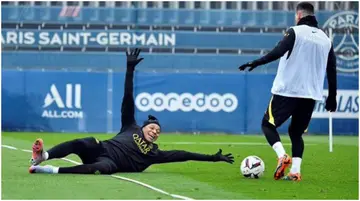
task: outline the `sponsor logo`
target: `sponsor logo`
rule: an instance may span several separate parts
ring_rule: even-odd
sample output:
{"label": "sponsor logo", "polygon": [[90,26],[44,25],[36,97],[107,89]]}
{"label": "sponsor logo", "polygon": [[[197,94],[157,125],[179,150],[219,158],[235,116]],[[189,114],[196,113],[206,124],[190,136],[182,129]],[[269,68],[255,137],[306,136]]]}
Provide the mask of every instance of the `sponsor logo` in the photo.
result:
{"label": "sponsor logo", "polygon": [[[358,27],[359,22],[358,13],[349,11],[344,11],[346,12],[341,12],[336,14],[332,16],[327,20],[323,26],[323,30],[329,31],[329,35],[334,44],[334,50],[337,54],[337,70],[344,72],[357,72],[359,67],[358,66],[359,53],[358,40],[358,35],[354,35],[354,33],[358,33],[359,25]],[[338,33],[339,30],[342,33]]]}
{"label": "sponsor logo", "polygon": [[136,96],[135,102],[136,106],[139,110],[144,112],[152,110],[158,112],[166,110],[172,112],[180,111],[187,112],[195,111],[200,112],[210,111],[211,112],[218,112],[223,111],[229,113],[235,111],[238,105],[238,99],[234,94],[228,93],[221,95],[217,93],[206,94],[202,93],[193,94],[187,93],[178,94],[176,93],[167,93],[169,94],[157,93],[152,94],[146,93],[141,93]]}
{"label": "sponsor logo", "polygon": [[81,84],[66,84],[66,90],[65,99],[63,99],[58,90],[55,84],[51,84],[50,91],[46,95],[43,106],[44,110],[41,117],[50,118],[83,118],[83,111],[81,111]]}
{"label": "sponsor logo", "polygon": [[144,139],[139,136],[138,134],[134,133],[133,135],[133,139],[135,143],[138,147],[141,152],[146,155],[148,152],[152,150],[153,146],[150,142],[150,144],[146,143]]}
{"label": "sponsor logo", "polygon": [[[357,90],[338,90],[337,93],[337,108],[336,112],[332,113],[332,117],[334,118],[351,119],[358,119],[359,115],[358,113],[359,111],[359,91]],[[328,95],[328,91],[324,89],[323,96],[323,101],[318,101],[315,106],[312,118],[328,118],[329,116],[329,112],[327,112],[325,108],[327,95]]]}

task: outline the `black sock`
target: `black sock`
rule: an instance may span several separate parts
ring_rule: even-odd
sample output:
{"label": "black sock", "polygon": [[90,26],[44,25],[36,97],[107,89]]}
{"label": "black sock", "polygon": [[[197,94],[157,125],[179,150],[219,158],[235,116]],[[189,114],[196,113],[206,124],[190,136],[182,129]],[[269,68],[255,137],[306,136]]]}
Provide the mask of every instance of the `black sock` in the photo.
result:
{"label": "black sock", "polygon": [[272,147],[275,143],[280,141],[280,137],[277,131],[275,126],[271,124],[264,118],[263,117],[262,124],[262,131],[263,131],[268,142]]}

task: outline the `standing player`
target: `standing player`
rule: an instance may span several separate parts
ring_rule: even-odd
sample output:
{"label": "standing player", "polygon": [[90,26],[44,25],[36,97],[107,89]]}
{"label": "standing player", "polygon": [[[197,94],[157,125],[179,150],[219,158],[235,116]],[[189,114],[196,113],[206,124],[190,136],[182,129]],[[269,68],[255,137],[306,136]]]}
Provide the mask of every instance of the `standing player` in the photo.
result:
{"label": "standing player", "polygon": [[[43,150],[43,140],[37,139],[33,146],[33,153],[31,161],[32,165],[29,169],[29,173],[66,173],[89,174],[110,174],[118,172],[141,172],[153,164],[176,162],[181,162],[190,160],[216,162],[221,161],[230,163],[234,162],[232,154],[223,155],[221,149],[215,155],[208,155],[188,152],[179,150],[165,151],[160,150],[155,142],[159,137],[161,130],[159,121],[154,117],[150,115],[147,121],[141,126],[137,126],[134,115],[133,82],[134,71],[135,67],[143,58],[138,59],[140,49],[136,49],[129,54],[127,52],[127,67],[125,81],[125,87],[122,105],[121,114],[122,127],[119,133],[111,139],[103,141],[99,141],[92,137],[77,139],[59,144],[47,151]],[[68,167],[38,166],[41,162],[56,158],[62,158],[70,154],[77,154],[81,159],[83,164],[78,166]]]}
{"label": "standing player", "polygon": [[[306,2],[302,2],[297,5],[296,12],[296,26],[288,29],[283,38],[273,50],[263,57],[254,61],[244,64],[238,68],[242,71],[249,67],[249,72],[258,66],[277,60],[281,57],[276,77],[271,91],[273,95],[267,110],[262,121],[262,128],[267,140],[278,156],[278,164],[274,175],[274,179],[280,179],[300,181],[301,177],[300,170],[304,148],[304,144],[302,136],[309,124],[316,100],[322,100],[322,95],[325,76],[325,71],[327,74],[329,95],[328,96],[325,107],[327,111],[334,112],[337,106],[336,99],[337,88],[336,73],[336,59],[331,41],[323,31],[318,28],[318,23],[314,15],[314,8],[312,4]],[[276,128],[282,125],[292,115],[291,123],[288,130],[292,145],[292,159],[286,153],[282,144]],[[283,177],[285,171],[292,162],[292,166],[290,172],[287,176]]]}

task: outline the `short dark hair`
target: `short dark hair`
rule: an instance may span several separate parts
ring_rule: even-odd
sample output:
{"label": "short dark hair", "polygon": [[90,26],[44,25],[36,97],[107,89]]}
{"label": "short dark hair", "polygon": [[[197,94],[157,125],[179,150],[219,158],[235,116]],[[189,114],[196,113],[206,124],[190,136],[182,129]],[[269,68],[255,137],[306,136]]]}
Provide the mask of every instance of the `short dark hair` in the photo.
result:
{"label": "short dark hair", "polygon": [[311,15],[313,15],[315,11],[314,12],[314,7],[311,3],[307,2],[301,2],[297,5],[296,10],[297,11],[302,10]]}

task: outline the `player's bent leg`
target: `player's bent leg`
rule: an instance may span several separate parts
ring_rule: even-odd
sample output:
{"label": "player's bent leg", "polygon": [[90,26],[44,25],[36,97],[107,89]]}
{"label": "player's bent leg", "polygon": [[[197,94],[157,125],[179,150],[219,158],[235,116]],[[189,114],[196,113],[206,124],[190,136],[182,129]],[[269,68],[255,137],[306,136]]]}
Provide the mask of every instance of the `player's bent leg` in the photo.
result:
{"label": "player's bent leg", "polygon": [[280,139],[279,133],[277,132],[276,128],[282,125],[291,115],[294,109],[295,105],[296,99],[281,96],[277,95],[273,95],[271,99],[262,121],[262,129],[268,142],[272,147],[276,153],[279,159],[285,155],[285,151]]}
{"label": "player's bent leg", "polygon": [[32,157],[30,161],[32,165],[37,165],[44,161],[44,160],[48,160],[56,158],[62,158],[67,156],[71,154],[75,154],[79,156],[83,161],[83,163],[93,163],[98,155],[96,153],[96,149],[93,147],[98,147],[99,141],[92,137],[87,137],[89,138],[77,139],[61,143],[55,146],[47,151],[44,150],[43,141],[42,139],[38,139],[34,142],[33,147],[33,152]]}
{"label": "player's bent leg", "polygon": [[278,127],[282,125],[292,114],[296,107],[298,100],[295,98],[288,97],[277,95],[273,95],[273,96],[270,102],[267,110],[262,121],[262,129],[265,135],[267,140],[272,147],[275,152],[276,152],[278,160],[277,166],[275,170],[274,177],[275,180],[278,180],[283,177],[286,170],[291,163],[291,158],[287,155],[283,146],[280,140],[280,137],[276,129]]}
{"label": "player's bent leg", "polygon": [[280,142],[280,138],[279,134],[276,129],[276,126],[269,123],[265,116],[262,121],[262,125],[261,126],[263,133],[264,133],[267,140],[271,147],[272,146],[277,142]]}
{"label": "player's bent leg", "polygon": [[289,135],[291,140],[292,146],[292,166],[288,175],[283,178],[285,180],[300,181],[301,179],[301,173],[300,175],[301,169],[301,165],[304,149],[304,142],[302,137],[303,131],[304,133],[305,126],[300,127],[296,127],[294,123],[293,124],[294,119],[292,119],[292,121],[289,127]]}
{"label": "player's bent leg", "polygon": [[37,165],[44,161],[45,160],[49,160],[55,158],[62,158],[72,153],[76,153],[76,151],[81,149],[82,147],[78,140],[74,140],[61,143],[55,146],[49,150],[47,151],[44,150],[43,141],[42,139],[37,139],[34,143],[32,148],[33,152],[31,160],[31,164],[33,165]]}
{"label": "player's bent leg", "polygon": [[304,129],[298,130],[296,130],[292,129],[292,125],[290,125],[289,130],[289,135],[291,140],[292,146],[292,154],[293,158],[302,158],[304,150],[304,142],[302,136]]}
{"label": "player's bent leg", "polygon": [[85,158],[84,156],[94,155],[94,160],[89,162],[90,163],[95,162],[95,158],[97,157],[96,153],[93,153],[93,147],[97,146],[99,142],[95,138],[91,137],[87,137],[89,138],[77,139],[65,142],[62,143],[55,146],[49,150],[47,151],[49,155],[49,159],[58,158],[62,158],[67,156],[71,154],[75,154],[79,156],[83,161],[83,163],[85,163],[83,159]]}
{"label": "player's bent leg", "polygon": [[287,155],[283,146],[280,140],[280,138],[275,126],[271,124],[264,118],[263,117],[262,128],[267,140],[272,147],[276,153],[278,157],[278,162],[274,175],[274,179],[277,180],[284,176],[284,173],[291,163],[291,158]]}
{"label": "player's bent leg", "polygon": [[315,105],[315,101],[311,99],[300,99],[300,106],[296,108],[295,112],[292,116],[291,122],[288,130],[292,145],[292,166],[288,175],[284,178],[285,180],[300,181],[301,179],[301,166],[304,150],[304,142],[302,136],[308,126],[310,122],[312,113]]}

